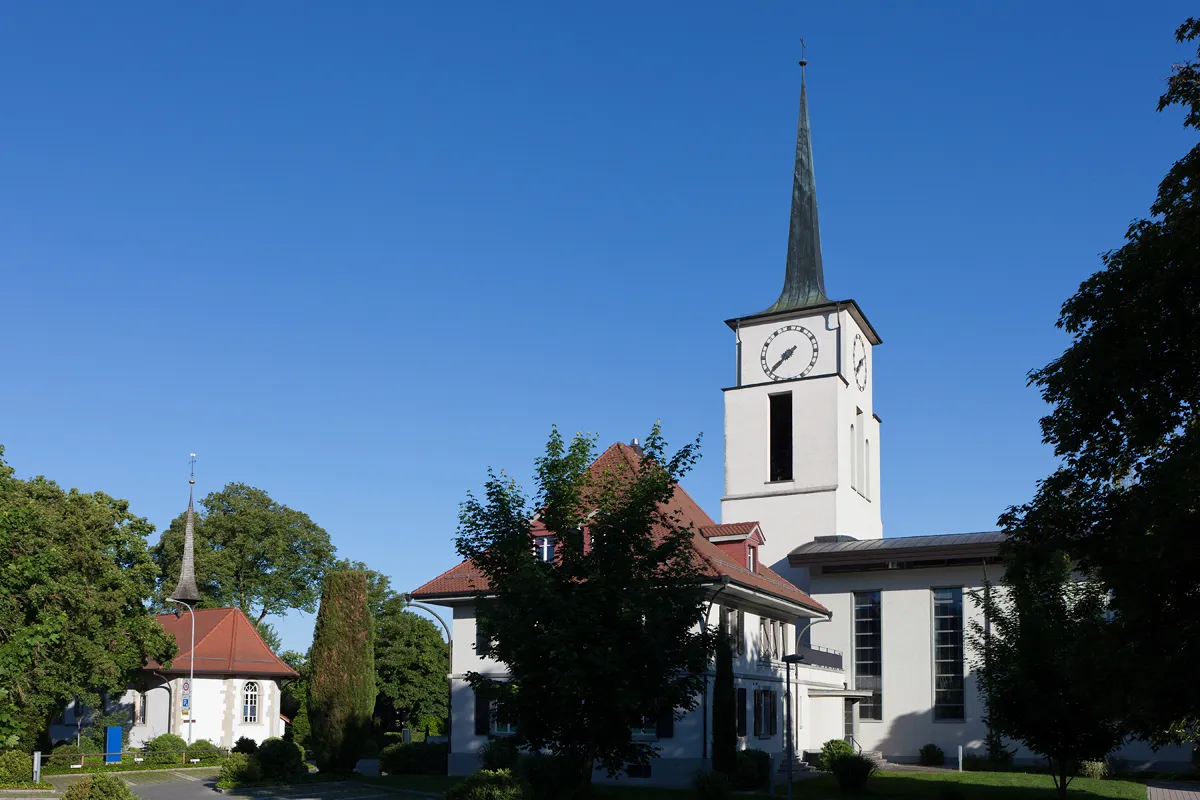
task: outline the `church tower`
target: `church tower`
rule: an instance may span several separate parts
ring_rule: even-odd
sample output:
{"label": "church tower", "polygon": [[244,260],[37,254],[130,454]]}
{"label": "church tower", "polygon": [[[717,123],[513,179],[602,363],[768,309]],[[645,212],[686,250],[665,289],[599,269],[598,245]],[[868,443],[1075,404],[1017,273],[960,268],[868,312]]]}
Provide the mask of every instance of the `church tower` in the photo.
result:
{"label": "church tower", "polygon": [[760,549],[761,562],[789,576],[787,553],[818,536],[847,535],[863,540],[882,537],[879,482],[880,419],[873,413],[873,348],[882,342],[854,300],[830,301],[825,291],[804,66],[802,59],[800,105],[784,288],[777,301],[763,312],[726,321],[735,335],[735,385],[725,390],[725,491],[721,505],[722,523],[760,521],[767,542]]}

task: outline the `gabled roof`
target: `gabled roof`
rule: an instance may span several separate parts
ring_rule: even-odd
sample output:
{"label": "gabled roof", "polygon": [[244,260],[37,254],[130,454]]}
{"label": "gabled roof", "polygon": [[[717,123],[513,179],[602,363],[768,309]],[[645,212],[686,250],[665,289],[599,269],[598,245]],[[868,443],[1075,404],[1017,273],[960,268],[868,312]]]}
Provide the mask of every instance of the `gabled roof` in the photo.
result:
{"label": "gabled roof", "polygon": [[699,527],[699,531],[706,540],[731,540],[735,538],[749,538],[756,533],[756,538],[765,543],[765,538],[757,521],[749,522],[730,523]]}
{"label": "gabled roof", "polygon": [[[739,523],[734,526],[719,526],[700,507],[681,486],[677,486],[668,508],[676,513],[683,524],[690,524],[694,527],[693,548],[704,563],[704,574],[714,583],[726,580],[824,614],[830,613],[826,608],[767,567],[759,565],[757,572],[752,572],[742,563],[705,538],[701,530],[749,525],[751,531],[758,523]],[[488,581],[473,562],[465,561],[413,591],[414,598],[421,600],[463,598],[488,589]],[[598,477],[606,473],[634,472],[640,458],[638,452],[628,445],[616,443],[603,452],[589,468],[593,476]]]}
{"label": "gabled roof", "polygon": [[[195,609],[195,674],[238,674],[262,676],[299,677],[298,673],[275,655],[262,639],[255,627],[239,609],[235,608]],[[170,673],[188,674],[192,666],[192,621],[186,612],[177,618],[174,614],[157,615],[156,619],[166,632],[174,637],[178,646],[178,654],[172,662]],[[145,669],[162,671],[162,666],[151,660]]]}

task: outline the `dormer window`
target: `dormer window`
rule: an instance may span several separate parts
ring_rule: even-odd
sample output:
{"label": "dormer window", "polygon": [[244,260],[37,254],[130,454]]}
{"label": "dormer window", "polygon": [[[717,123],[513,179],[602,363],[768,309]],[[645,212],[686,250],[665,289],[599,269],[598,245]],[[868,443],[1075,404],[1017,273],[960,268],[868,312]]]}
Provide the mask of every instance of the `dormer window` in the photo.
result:
{"label": "dormer window", "polygon": [[757,547],[753,546],[750,546],[746,549],[748,550],[747,561],[747,567],[750,572],[755,573],[757,572]]}
{"label": "dormer window", "polygon": [[545,563],[553,563],[555,555],[555,548],[554,537],[551,536],[535,537],[535,555],[538,561]]}

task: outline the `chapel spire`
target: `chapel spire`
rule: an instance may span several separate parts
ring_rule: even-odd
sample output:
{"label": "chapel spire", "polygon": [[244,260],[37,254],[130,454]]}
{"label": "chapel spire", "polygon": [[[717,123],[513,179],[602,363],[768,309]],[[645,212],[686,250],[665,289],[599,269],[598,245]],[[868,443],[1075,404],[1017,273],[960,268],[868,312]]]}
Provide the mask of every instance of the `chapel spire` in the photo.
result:
{"label": "chapel spire", "polygon": [[192,471],[189,480],[189,502],[186,519],[184,546],[180,576],[176,587],[169,599],[190,603],[194,603],[200,600],[200,595],[196,582],[194,564],[194,513],[193,498],[195,453],[191,457]]}
{"label": "chapel spire", "polygon": [[789,233],[784,287],[778,300],[763,313],[790,311],[829,302],[825,292],[822,259],[820,243],[814,170],[804,71],[807,62],[804,58],[802,42],[800,107],[795,158]]}

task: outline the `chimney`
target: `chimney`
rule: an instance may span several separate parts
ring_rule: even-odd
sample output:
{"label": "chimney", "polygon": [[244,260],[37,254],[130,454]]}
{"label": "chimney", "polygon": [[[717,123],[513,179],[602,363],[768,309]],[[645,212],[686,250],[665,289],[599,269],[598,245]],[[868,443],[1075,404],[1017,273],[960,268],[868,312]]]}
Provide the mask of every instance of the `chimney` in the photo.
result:
{"label": "chimney", "polygon": [[630,443],[629,442],[629,447],[636,452],[639,456],[643,456],[643,449],[637,437],[634,437]]}

